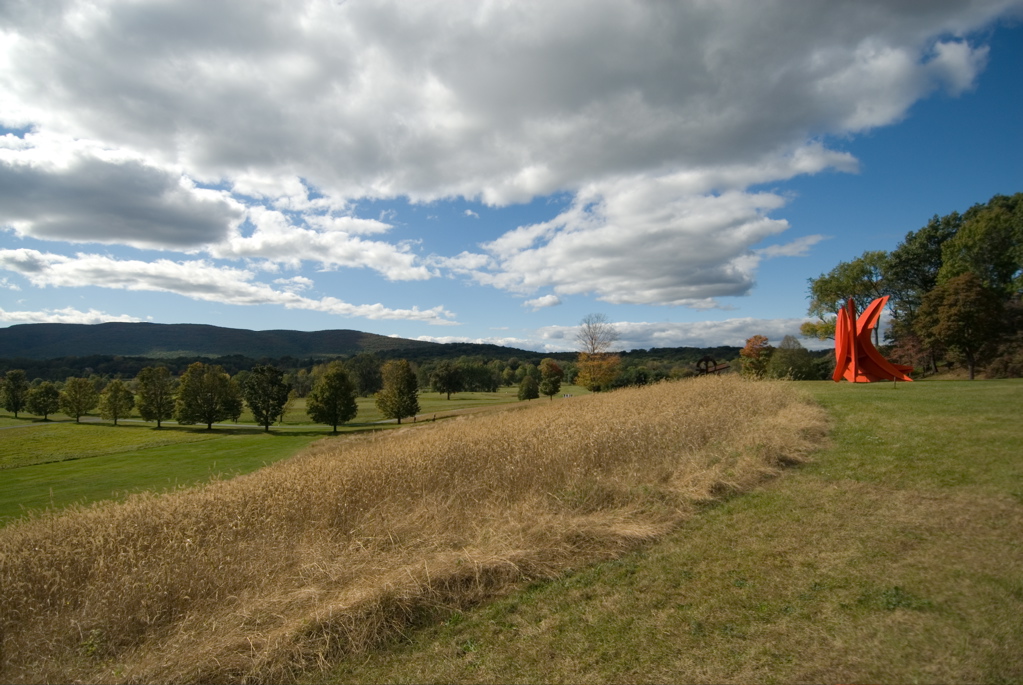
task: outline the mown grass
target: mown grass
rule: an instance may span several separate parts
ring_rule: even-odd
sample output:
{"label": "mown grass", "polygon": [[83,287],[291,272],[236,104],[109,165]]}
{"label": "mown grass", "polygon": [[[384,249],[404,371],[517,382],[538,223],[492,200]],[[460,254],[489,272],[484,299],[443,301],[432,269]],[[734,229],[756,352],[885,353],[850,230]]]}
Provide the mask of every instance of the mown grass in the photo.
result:
{"label": "mown grass", "polygon": [[313,670],[297,679],[316,683],[379,682],[874,682],[879,683],[946,682],[1017,683],[1023,681],[1023,433],[1023,381],[976,381],[859,386],[825,383],[799,384],[831,412],[834,422],[829,445],[815,459],[750,493],[708,508],[666,538],[616,560],[589,566],[469,611],[440,608],[415,631],[359,658],[340,661],[326,674]]}
{"label": "mown grass", "polygon": [[518,410],[479,415],[378,434],[327,440],[311,451],[245,476],[159,496],[143,494],[8,526],[0,532],[0,677],[12,682],[182,682],[285,681],[343,655],[355,656],[440,610],[466,609],[532,580],[557,577],[601,559],[614,558],[673,529],[714,497],[745,491],[807,453],[823,433],[823,414],[781,384],[751,384],[735,378],[707,378],[558,402],[535,402]]}
{"label": "mown grass", "polygon": [[[281,431],[265,434],[260,431],[220,429],[207,431],[139,428],[137,432],[154,432],[163,439],[176,433],[182,439],[176,443],[130,449],[117,449],[85,458],[23,466],[0,471],[0,525],[47,510],[55,511],[73,504],[87,504],[103,500],[123,500],[127,495],[146,491],[159,492],[249,473],[294,454],[314,441],[325,437],[321,431]],[[84,435],[100,444],[106,439],[109,445],[118,444],[108,435],[131,433],[132,429],[125,426],[59,424],[65,439]],[[8,434],[0,435],[1,448],[6,450]],[[96,432],[107,434],[94,438]]]}
{"label": "mown grass", "polygon": [[[252,429],[217,424],[208,432],[204,426],[179,426],[174,422],[165,422],[161,430],[133,415],[116,425],[89,415],[79,424],[60,414],[48,422],[22,414],[18,419],[0,413],[0,425],[16,426],[0,430],[0,526],[29,513],[107,499],[121,499],[129,493],[164,490],[247,473],[296,453],[318,438],[331,436],[330,427],[310,423],[305,411],[305,399],[294,400],[282,424],[274,425],[270,434],[279,438],[271,441],[257,434],[259,430],[247,411],[239,423]],[[420,394],[421,419],[426,421],[495,408],[518,402],[515,388],[503,388],[495,393],[453,393],[451,400],[432,392]],[[387,422],[376,407],[373,398],[358,398],[359,414],[356,421],[338,428],[341,434],[395,427],[393,421]],[[590,393],[581,387],[567,386],[565,392],[578,396]],[[77,463],[60,466],[49,462],[72,461]],[[6,469],[40,466],[15,472]]]}
{"label": "mown grass", "polygon": [[0,436],[0,470],[36,464],[86,458],[187,442],[207,440],[213,437],[209,432],[168,428],[156,430],[148,426],[136,424],[125,424],[115,427],[104,424],[83,424],[50,422],[17,429],[5,429]]}

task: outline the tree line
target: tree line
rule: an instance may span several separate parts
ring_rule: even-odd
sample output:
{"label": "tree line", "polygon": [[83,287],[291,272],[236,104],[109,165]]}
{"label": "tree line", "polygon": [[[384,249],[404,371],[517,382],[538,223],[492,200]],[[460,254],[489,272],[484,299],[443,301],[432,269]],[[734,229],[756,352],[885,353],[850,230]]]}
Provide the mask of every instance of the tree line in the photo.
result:
{"label": "tree line", "polygon": [[[16,418],[23,412],[49,419],[50,414],[62,413],[80,422],[81,417],[98,408],[101,418],[117,423],[135,409],[144,421],[153,422],[161,429],[163,422],[173,419],[181,425],[205,424],[207,429],[222,421],[239,421],[244,407],[248,408],[257,424],[266,429],[282,418],[295,394],[284,373],[273,365],[257,365],[232,377],[219,365],[194,362],[178,377],[165,366],[144,367],[130,382],[117,378],[104,382],[101,378],[70,377],[61,383],[46,381],[30,384],[23,369],[8,370],[0,380],[0,404]],[[332,426],[334,431],[357,416],[358,386],[345,366],[339,362],[331,362],[319,373],[307,395],[306,412],[314,422]],[[401,420],[418,412],[418,382],[407,360],[390,360],[380,367],[380,388],[374,392],[377,406],[386,418]]]}
{"label": "tree line", "polygon": [[[527,377],[536,381],[538,388],[543,379],[542,366],[548,359],[562,370],[561,383],[570,385],[577,384],[594,391],[641,385],[697,375],[697,360],[709,355],[720,361],[736,361],[739,347],[669,348],[638,349],[589,358],[575,353],[556,353],[532,356],[528,352],[509,350],[514,353],[497,359],[480,354],[446,357],[427,356],[407,359],[422,389],[443,390],[433,385],[437,370],[454,366],[457,370],[458,392],[496,392],[500,387],[519,387]],[[385,363],[402,359],[383,356],[378,352],[363,352],[329,360],[286,358],[258,360],[240,355],[214,358],[182,358],[160,359],[100,355],[44,360],[0,359],[0,378],[9,370],[23,370],[33,387],[48,381],[59,387],[70,377],[86,378],[100,390],[113,379],[119,379],[131,385],[143,369],[155,366],[166,367],[172,376],[179,377],[194,363],[218,366],[241,384],[255,366],[268,365],[281,369],[296,398],[304,398],[331,363],[342,363],[360,397],[371,397],[382,388],[382,368]],[[453,349],[473,349],[464,345]]]}
{"label": "tree line", "polygon": [[[873,299],[887,295],[891,324],[885,334],[886,354],[891,360],[914,366],[920,372],[937,372],[940,365],[962,365],[972,379],[981,367],[989,377],[1023,377],[1023,192],[1011,196],[997,195],[984,204],[977,204],[961,214],[935,215],[924,227],[908,233],[893,251],[869,251],[809,280],[809,314],[817,319],[802,326],[802,334],[823,339],[834,337],[836,312],[851,297],[861,312]],[[875,329],[875,344],[880,344],[880,331]]]}

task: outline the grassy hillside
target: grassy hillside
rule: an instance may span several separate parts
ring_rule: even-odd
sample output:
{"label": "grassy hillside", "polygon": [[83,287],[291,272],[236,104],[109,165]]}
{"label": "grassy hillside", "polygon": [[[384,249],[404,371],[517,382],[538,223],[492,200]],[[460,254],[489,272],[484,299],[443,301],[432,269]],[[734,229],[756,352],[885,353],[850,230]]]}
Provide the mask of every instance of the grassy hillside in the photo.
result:
{"label": "grassy hillside", "polygon": [[812,461],[750,493],[710,508],[662,540],[616,560],[594,565],[466,612],[449,611],[430,624],[360,658],[340,662],[325,674],[312,670],[299,680],[321,683],[378,682],[726,682],[1023,683],[1023,464],[1021,460],[1023,381],[950,381],[860,386],[826,383],[801,383],[834,417],[829,446]]}
{"label": "grassy hillside", "polygon": [[752,384],[733,378],[709,378],[552,402],[521,403],[512,410],[322,442],[317,449],[245,476],[161,496],[141,495],[11,525],[0,531],[0,674],[6,681],[171,682],[280,681],[329,658],[360,652],[449,606],[467,608],[490,596],[505,594],[520,582],[555,577],[601,559],[613,558],[676,527],[717,494],[743,491],[775,472],[781,462],[802,459],[822,430],[822,413],[781,384]]}
{"label": "grassy hillside", "polygon": [[[1019,456],[1023,381],[921,382],[910,384],[736,383],[736,378],[673,384],[679,395],[655,397],[654,388],[520,407],[504,416],[423,425],[370,439],[340,439],[308,455],[242,478],[162,498],[143,497],[0,531],[0,623],[7,680],[164,681],[449,682],[1023,682],[1023,465]],[[806,391],[832,416],[830,438],[812,460],[765,481],[779,458],[797,457],[810,446],[800,438],[818,416],[789,392]]]}

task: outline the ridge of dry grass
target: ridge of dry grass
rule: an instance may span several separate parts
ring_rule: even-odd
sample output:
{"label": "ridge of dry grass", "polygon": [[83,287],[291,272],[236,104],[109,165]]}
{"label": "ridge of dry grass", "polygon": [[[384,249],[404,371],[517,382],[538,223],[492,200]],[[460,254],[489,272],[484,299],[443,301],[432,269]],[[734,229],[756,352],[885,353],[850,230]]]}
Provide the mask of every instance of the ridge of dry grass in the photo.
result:
{"label": "ridge of dry grass", "polygon": [[786,463],[802,460],[823,438],[826,416],[789,386],[723,377],[662,384],[397,431],[322,442],[304,454],[243,477],[165,495],[143,495],[25,522],[0,531],[0,675],[7,681],[171,682],[288,681],[294,672],[364,649],[404,630],[436,606],[461,608],[504,593],[523,581],[551,577],[596,560],[612,558],[679,525],[704,500],[750,488]]}

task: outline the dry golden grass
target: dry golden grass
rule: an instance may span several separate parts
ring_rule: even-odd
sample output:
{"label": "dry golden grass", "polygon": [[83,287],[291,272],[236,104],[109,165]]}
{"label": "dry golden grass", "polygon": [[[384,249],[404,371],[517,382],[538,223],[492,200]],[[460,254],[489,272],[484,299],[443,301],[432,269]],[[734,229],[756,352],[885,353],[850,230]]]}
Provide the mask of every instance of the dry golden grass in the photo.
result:
{"label": "dry golden grass", "polygon": [[145,495],[30,521],[0,531],[0,638],[3,681],[174,682],[287,681],[295,672],[368,647],[405,629],[433,607],[465,607],[507,591],[524,580],[556,576],[567,568],[614,557],[679,525],[701,501],[750,488],[786,462],[803,460],[824,436],[825,414],[784,384],[750,383],[729,377],[666,384],[555,403],[537,403],[512,411],[369,436],[339,438],[251,475],[165,495]]}

